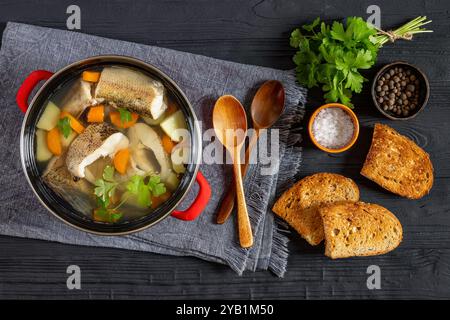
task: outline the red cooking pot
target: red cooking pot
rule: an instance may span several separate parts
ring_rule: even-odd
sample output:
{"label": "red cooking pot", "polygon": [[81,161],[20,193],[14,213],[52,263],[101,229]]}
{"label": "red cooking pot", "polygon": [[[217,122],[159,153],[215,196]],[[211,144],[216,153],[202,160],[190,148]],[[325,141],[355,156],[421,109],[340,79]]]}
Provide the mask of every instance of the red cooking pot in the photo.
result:
{"label": "red cooking pot", "polygon": [[[54,73],[42,70],[33,71],[24,81],[17,93],[17,103],[19,107],[25,114],[23,122],[20,140],[21,158],[24,172],[31,187],[38,198],[45,207],[57,217],[66,223],[80,230],[103,235],[120,235],[140,231],[153,225],[170,215],[181,220],[193,220],[205,209],[211,194],[211,190],[207,181],[198,169],[200,164],[202,148],[201,134],[195,113],[186,96],[173,80],[157,68],[147,63],[131,57],[109,55],[88,58],[71,64]],[[81,74],[84,70],[113,65],[117,65],[135,68],[162,82],[165,87],[174,98],[185,116],[191,136],[190,160],[185,173],[181,179],[180,184],[169,200],[153,211],[143,217],[112,224],[95,221],[90,217],[78,211],[43,182],[35,157],[35,140],[36,124],[44,109],[44,105],[51,94],[67,81]],[[198,182],[199,188],[197,196],[189,208],[183,211],[175,210],[193,185],[194,181]],[[32,101],[28,104],[28,100],[32,91],[40,81],[46,81],[33,97]]]}

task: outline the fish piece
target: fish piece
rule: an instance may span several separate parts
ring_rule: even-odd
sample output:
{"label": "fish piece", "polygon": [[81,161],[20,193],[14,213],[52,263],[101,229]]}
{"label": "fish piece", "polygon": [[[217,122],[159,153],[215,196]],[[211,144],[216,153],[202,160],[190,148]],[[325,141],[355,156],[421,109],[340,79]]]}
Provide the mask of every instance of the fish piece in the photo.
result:
{"label": "fish piece", "polygon": [[102,70],[100,78],[95,91],[95,98],[106,100],[120,108],[124,108],[143,116],[149,117],[153,119],[158,119],[165,111],[167,107],[165,96],[165,90],[163,84],[138,71],[127,68],[113,66],[115,67],[106,67]]}
{"label": "fish piece", "polygon": [[75,117],[78,118],[86,108],[91,105],[96,103],[92,96],[91,91],[91,84],[78,78],[74,83],[61,101],[62,111],[66,111]]}
{"label": "fish piece", "polygon": [[131,165],[136,167],[136,170],[141,170],[144,174],[149,172],[153,173],[160,172],[161,167],[156,159],[153,151],[145,146],[140,142],[137,147],[133,147],[133,154],[135,161]]}
{"label": "fish piece", "polygon": [[[130,146],[131,156],[133,160],[132,165],[136,164],[139,169],[146,172],[150,171],[155,173],[159,173],[161,179],[164,183],[173,173],[171,163],[168,155],[164,150],[161,139],[154,129],[143,123],[138,123],[129,129],[128,130],[128,136],[130,140]],[[149,156],[149,151],[152,152],[157,162],[156,166]]]}
{"label": "fish piece", "polygon": [[58,157],[53,157],[49,162],[42,176],[44,183],[69,203],[77,210],[88,215],[95,204],[95,200],[93,196],[93,186],[89,184],[86,180],[74,178],[68,170],[65,164],[66,154],[64,154]]}
{"label": "fish piece", "polygon": [[129,141],[125,135],[106,123],[95,123],[88,126],[81,134],[76,137],[68,149],[66,161],[68,170],[75,176],[81,178],[85,178],[85,168],[92,163],[101,157],[113,157],[117,151],[128,147]]}

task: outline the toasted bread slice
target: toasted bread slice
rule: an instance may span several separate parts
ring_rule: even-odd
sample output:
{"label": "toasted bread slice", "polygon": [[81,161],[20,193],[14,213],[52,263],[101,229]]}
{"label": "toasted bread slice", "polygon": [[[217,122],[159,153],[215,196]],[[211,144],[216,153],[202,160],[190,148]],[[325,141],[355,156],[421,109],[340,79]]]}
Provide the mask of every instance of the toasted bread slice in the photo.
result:
{"label": "toasted bread slice", "polygon": [[379,205],[360,202],[349,202],[345,203],[333,204],[318,209],[323,221],[325,238],[325,254],[333,259],[357,256],[367,256],[383,254],[388,252],[396,248],[402,240],[402,227],[395,215],[385,208]]}
{"label": "toasted bread slice", "polygon": [[412,199],[418,199],[429,193],[433,184],[433,167],[429,155],[411,140],[395,131],[387,125],[375,124],[375,127],[371,146],[362,169],[361,174],[386,189],[398,195]]}
{"label": "toasted bread slice", "polygon": [[272,210],[279,216],[287,222],[308,242],[312,245],[318,245],[324,238],[323,225],[321,217],[317,210],[321,206],[331,203],[342,201],[359,201],[359,190],[357,185],[350,179],[338,174],[328,173],[319,173],[304,178],[299,181],[282,195],[274,205]]}

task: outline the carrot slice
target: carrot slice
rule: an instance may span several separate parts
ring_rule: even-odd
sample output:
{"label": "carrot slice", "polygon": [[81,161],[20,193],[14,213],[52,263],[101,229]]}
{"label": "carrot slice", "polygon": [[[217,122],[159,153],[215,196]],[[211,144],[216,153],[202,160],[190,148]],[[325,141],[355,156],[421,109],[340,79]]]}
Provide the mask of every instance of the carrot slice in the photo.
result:
{"label": "carrot slice", "polygon": [[102,105],[98,105],[90,108],[88,113],[87,116],[87,121],[90,122],[103,122],[104,120],[104,111],[105,107]]}
{"label": "carrot slice", "polygon": [[156,209],[158,207],[170,198],[172,194],[168,191],[163,194],[157,197],[151,196],[151,200],[152,202],[151,207],[152,209]]}
{"label": "carrot slice", "polygon": [[122,122],[121,118],[120,117],[120,113],[117,111],[111,111],[110,114],[110,119],[112,123],[116,126],[120,128],[128,128],[134,125],[137,121],[139,117],[138,114],[134,113],[131,113],[132,119],[131,121]]}
{"label": "carrot slice", "polygon": [[119,150],[115,155],[113,161],[115,169],[121,174],[125,174],[127,169],[130,158],[130,154],[129,149],[121,149],[123,150]]}
{"label": "carrot slice", "polygon": [[73,130],[79,134],[81,134],[84,130],[85,129],[83,125],[74,117],[69,113],[65,111],[62,111],[60,117],[61,119],[67,117],[68,117],[70,121],[70,125]]}
{"label": "carrot slice", "polygon": [[171,154],[172,151],[176,144],[175,144],[167,134],[164,134],[162,138],[162,144],[165,151],[169,154]]}
{"label": "carrot slice", "polygon": [[83,71],[82,75],[82,79],[85,81],[90,82],[98,82],[98,81],[100,77],[100,72],[92,71]]}
{"label": "carrot slice", "polygon": [[62,151],[62,147],[61,142],[59,129],[56,127],[47,132],[47,145],[50,152],[57,156],[61,155]]}

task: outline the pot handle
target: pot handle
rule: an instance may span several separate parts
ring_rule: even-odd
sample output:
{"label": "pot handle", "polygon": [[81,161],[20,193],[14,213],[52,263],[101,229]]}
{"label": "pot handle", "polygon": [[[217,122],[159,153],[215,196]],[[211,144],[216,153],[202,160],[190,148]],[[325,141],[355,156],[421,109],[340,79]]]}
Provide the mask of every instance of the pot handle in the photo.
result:
{"label": "pot handle", "polygon": [[199,171],[196,177],[196,181],[199,186],[199,190],[198,194],[196,198],[189,208],[183,211],[178,211],[176,210],[172,212],[172,216],[178,219],[187,221],[191,221],[197,218],[200,214],[205,208],[210,198],[211,194],[211,190],[210,186],[208,182],[201,172]]}
{"label": "pot handle", "polygon": [[53,73],[45,70],[35,70],[28,75],[23,82],[19,88],[17,92],[16,99],[17,104],[22,112],[26,112],[28,108],[28,100],[30,95],[32,91],[40,81],[47,80],[53,75]]}

